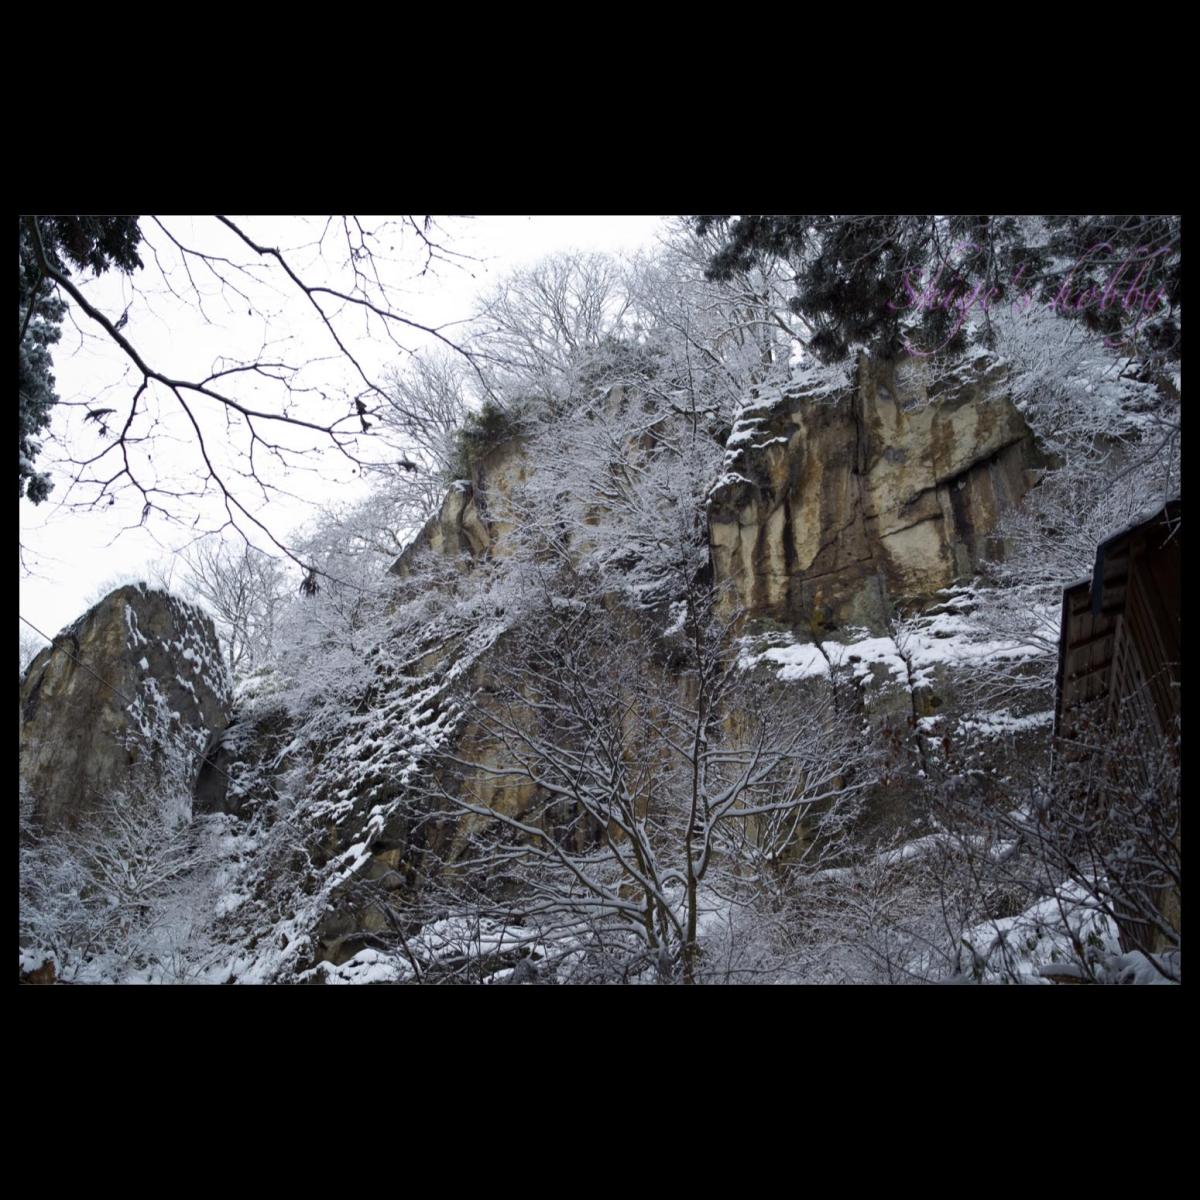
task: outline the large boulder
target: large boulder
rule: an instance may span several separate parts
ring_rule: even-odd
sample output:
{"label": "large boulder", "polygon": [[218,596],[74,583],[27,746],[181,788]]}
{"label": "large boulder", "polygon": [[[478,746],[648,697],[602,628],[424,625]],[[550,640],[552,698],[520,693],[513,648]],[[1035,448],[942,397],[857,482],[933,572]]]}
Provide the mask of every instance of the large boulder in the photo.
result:
{"label": "large boulder", "polygon": [[1003,553],[994,534],[1002,513],[1018,502],[1035,480],[1041,463],[1031,431],[1006,393],[1004,367],[988,355],[932,382],[921,363],[878,360],[862,357],[854,385],[835,389],[799,382],[779,391],[751,395],[730,434],[724,472],[710,496],[710,535],[715,581],[728,584],[728,604],[799,627],[852,624],[883,632],[896,601],[925,602],[955,581],[973,575],[985,558]]}
{"label": "large boulder", "polygon": [[165,592],[137,583],[115,590],[63,631],[34,659],[20,685],[20,774],[34,821],[46,829],[72,827],[126,788],[135,765],[143,788],[169,768],[194,772],[214,733],[229,724],[232,689],[211,618],[195,607]]}

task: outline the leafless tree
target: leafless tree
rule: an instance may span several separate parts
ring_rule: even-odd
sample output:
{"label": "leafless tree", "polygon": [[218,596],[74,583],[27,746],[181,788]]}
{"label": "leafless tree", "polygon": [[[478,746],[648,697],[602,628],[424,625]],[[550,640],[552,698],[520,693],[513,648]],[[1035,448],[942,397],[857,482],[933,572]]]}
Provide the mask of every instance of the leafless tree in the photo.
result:
{"label": "leafless tree", "polygon": [[531,267],[513,272],[485,299],[475,320],[475,345],[487,364],[488,394],[505,409],[517,408],[531,399],[555,409],[569,395],[607,341],[621,339],[629,331],[630,297],[621,263],[607,255],[571,253],[552,256]]}
{"label": "leafless tree", "polygon": [[[70,477],[56,502],[81,509],[112,503],[125,491],[135,494],[140,505],[139,525],[157,516],[214,532],[231,527],[249,543],[295,556],[263,510],[272,498],[296,494],[296,472],[320,470],[330,478],[350,479],[368,469],[385,469],[405,455],[376,414],[390,409],[392,397],[376,345],[387,347],[391,361],[411,351],[410,336],[432,339],[470,364],[472,355],[445,331],[406,314],[400,295],[407,278],[460,260],[430,216],[381,222],[350,216],[284,223],[220,216],[204,221],[148,216],[139,221],[147,270],[129,277],[130,292],[113,293],[110,278],[83,284],[55,266],[44,247],[38,216],[23,217],[43,281],[69,303],[80,346],[102,342],[116,348],[126,366],[122,376],[95,396],[59,403],[74,422],[63,435],[68,446],[59,468]],[[181,310],[195,315],[221,342],[209,367],[199,366],[194,355],[161,349],[161,330]]]}
{"label": "leafless tree", "polygon": [[471,409],[473,384],[479,381],[462,360],[445,353],[415,354],[403,367],[393,366],[386,372],[387,402],[378,406],[373,418],[397,450],[392,460],[372,467],[365,473],[372,490],[369,504],[359,506],[344,524],[356,538],[392,561],[437,510],[458,468],[458,436]]}
{"label": "leafless tree", "polygon": [[[1177,977],[1176,957],[1181,950],[1181,802],[1180,779],[1181,743],[1178,721],[1163,734],[1151,714],[1151,706],[1143,696],[1130,696],[1113,708],[1080,717],[1073,737],[1058,744],[1056,771],[1047,801],[1033,824],[1013,824],[1014,831],[1024,834],[1033,856],[1050,878],[1069,882],[1118,927],[1123,952],[1140,951],[1166,977]],[[1086,970],[1102,965],[1095,956],[1080,955],[1080,967]]]}
{"label": "leafless tree", "polygon": [[44,638],[34,633],[22,624],[19,631],[20,674],[23,679],[28,666],[47,644]]}
{"label": "leafless tree", "polygon": [[246,545],[236,545],[218,538],[207,538],[193,544],[182,553],[186,567],[181,581],[183,588],[211,613],[224,646],[230,673],[235,677],[268,663],[273,655],[277,619],[287,588],[283,566],[275,559]]}
{"label": "leafless tree", "polygon": [[138,568],[115,573],[95,586],[86,597],[86,604],[94,605],[119,588],[132,583],[144,583],[151,587],[170,592],[175,584],[179,569],[179,557],[174,554],[165,554],[148,561]]}
{"label": "leafless tree", "polygon": [[642,613],[567,589],[560,579],[546,595],[536,618],[507,634],[486,691],[466,701],[470,733],[452,758],[459,780],[441,793],[471,840],[454,859],[454,887],[467,872],[482,871],[491,899],[489,919],[518,910],[525,938],[575,966],[573,978],[627,978],[645,974],[692,983],[722,975],[720,966],[702,962],[703,925],[715,912],[761,902],[778,876],[819,869],[845,852],[845,835],[871,774],[850,730],[835,720],[830,696],[765,687],[741,670],[732,651],[732,624],[715,618],[706,588],[687,585],[677,631],[664,639]]}
{"label": "leafless tree", "polygon": [[111,982],[137,970],[150,969],[156,977],[178,977],[180,944],[210,916],[210,869],[218,861],[217,846],[190,824],[194,753],[173,733],[171,713],[161,700],[148,710],[149,728],[138,737],[141,757],[111,792],[98,798],[98,806],[72,829],[45,830],[35,821],[23,782],[19,867],[19,923],[21,946],[36,958],[51,955],[59,978]]}
{"label": "leafless tree", "polygon": [[1179,980],[1181,942],[1180,741],[1177,727],[1163,734],[1136,695],[1092,713],[1077,712],[1075,735],[1055,743],[1053,771],[1039,755],[1008,763],[993,753],[984,759],[1003,764],[1000,776],[982,763],[977,744],[947,737],[942,752],[931,758],[928,799],[938,832],[844,871],[838,921],[843,937],[855,933],[855,950],[891,981],[1025,982],[1050,980],[1080,983]]}
{"label": "leafless tree", "polygon": [[718,242],[714,231],[698,236],[690,219],[676,219],[658,253],[642,255],[635,265],[637,313],[675,332],[706,371],[715,369],[714,383],[719,383],[724,375],[734,382],[739,398],[747,386],[786,379],[790,360],[804,353],[810,331],[788,304],[794,272],[783,260],[768,254],[759,255],[752,267],[735,271],[727,281],[706,280],[705,270]]}

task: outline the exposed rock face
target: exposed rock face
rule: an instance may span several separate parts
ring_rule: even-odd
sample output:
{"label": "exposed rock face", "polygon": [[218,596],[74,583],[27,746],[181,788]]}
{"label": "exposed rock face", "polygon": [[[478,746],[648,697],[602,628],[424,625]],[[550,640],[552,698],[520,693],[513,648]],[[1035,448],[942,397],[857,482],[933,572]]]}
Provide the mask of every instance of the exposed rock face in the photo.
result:
{"label": "exposed rock face", "polygon": [[[956,580],[974,575],[985,558],[1003,553],[993,533],[1002,514],[1025,495],[1043,464],[1025,420],[1007,396],[1003,366],[987,355],[930,384],[920,361],[878,361],[862,357],[854,386],[831,390],[799,383],[777,392],[752,395],[730,435],[724,473],[710,495],[710,546],[716,583],[730,583],[729,604],[816,633],[835,625],[852,624],[883,632],[895,601],[924,602]],[[530,469],[521,438],[497,446],[476,465],[472,481],[459,481],[450,489],[439,512],[391,569],[406,576],[413,555],[423,547],[460,561],[504,555],[504,538],[515,522],[508,501]]]}
{"label": "exposed rock face", "polygon": [[1040,461],[1030,429],[1005,393],[1003,370],[986,357],[929,387],[917,362],[890,363],[862,358],[855,387],[831,392],[801,385],[749,400],[730,435],[724,473],[710,496],[710,540],[716,582],[732,584],[729,604],[744,607],[751,614],[819,630],[834,624],[855,624],[882,631],[894,601],[926,599],[958,578],[973,575],[982,559],[1002,548],[989,537],[1003,512],[1021,498],[1034,481]]}
{"label": "exposed rock face", "polygon": [[[724,474],[711,493],[709,533],[714,577],[731,585],[732,603],[785,624],[788,643],[806,642],[859,697],[853,717],[897,729],[897,754],[910,752],[902,742],[920,719],[933,715],[948,694],[939,675],[917,687],[894,645],[891,666],[857,658],[841,641],[860,641],[851,624],[885,635],[894,601],[926,601],[999,548],[990,541],[999,516],[1029,489],[1038,460],[1031,433],[1007,397],[999,367],[982,360],[930,387],[913,364],[860,362],[855,386],[826,391],[803,383],[750,400],[731,434]],[[451,867],[466,847],[468,835],[489,823],[473,814],[418,821],[402,799],[406,778],[429,768],[415,749],[408,764],[390,748],[385,770],[375,771],[377,747],[349,739],[322,763],[336,783],[336,795],[322,804],[323,840],[310,846],[315,867],[326,872],[304,962],[342,964],[390,930],[385,903],[401,912],[426,850]],[[535,468],[521,439],[511,439],[478,460],[471,479],[452,484],[438,512],[390,569],[403,579],[414,575],[416,555],[428,549],[465,572],[479,560],[505,557],[507,537],[519,520],[509,501]],[[491,740],[477,714],[468,712],[444,734],[457,759],[479,765],[443,780],[447,787],[505,816],[526,817],[535,799],[533,784],[488,771],[506,762],[506,750]],[[410,728],[407,712],[433,718],[450,665],[461,652],[455,641],[412,659],[411,705],[393,680],[386,688],[390,730]],[[480,705],[487,705],[489,675],[506,652],[503,637],[463,663]],[[883,829],[912,817],[902,785],[890,782],[872,799],[872,817]],[[196,803],[219,811],[241,812],[220,777],[203,777]],[[228,741],[214,747],[215,760],[236,778],[248,755],[235,726]],[[259,754],[264,728],[244,735],[253,754]]]}
{"label": "exposed rock face", "polygon": [[526,480],[528,467],[522,438],[514,438],[498,445],[475,464],[472,481],[460,480],[451,486],[439,511],[391,567],[391,572],[405,578],[410,573],[413,556],[426,547],[441,555],[466,562],[489,554],[495,558],[504,554],[504,540],[515,524],[509,503],[515,487]]}
{"label": "exposed rock face", "polygon": [[[262,785],[287,768],[287,755],[282,753],[290,736],[286,710],[266,705],[247,717],[235,712],[228,725],[211,735],[200,760],[193,795],[193,811],[199,814],[222,813],[246,819],[263,799]],[[248,780],[258,784],[258,788],[248,785]]]}
{"label": "exposed rock face", "polygon": [[211,619],[196,608],[164,592],[132,584],[110,594],[60,634],[33,661],[20,686],[20,775],[33,801],[32,817],[46,828],[71,827],[126,783],[132,765],[139,762],[152,772],[161,768],[170,748],[192,757],[194,766],[213,733],[229,723],[230,684]]}
{"label": "exposed rock face", "polygon": [[[469,834],[488,823],[470,814],[448,814],[436,819],[415,816],[411,805],[395,802],[403,796],[406,776],[435,768],[414,756],[422,752],[418,742],[413,743],[411,755],[391,756],[387,773],[390,779],[326,826],[327,840],[316,854],[341,863],[352,857],[355,862],[328,891],[326,909],[313,934],[314,962],[344,963],[390,927],[384,904],[403,910],[407,892],[415,886],[427,852],[450,868],[464,854]],[[532,784],[494,779],[482,766],[499,762],[500,749],[470,717],[460,723],[449,711],[423,727],[437,741],[436,725],[445,723],[447,743],[459,755],[482,765],[477,770],[437,772],[440,783],[506,814],[521,816],[528,810],[534,791]],[[396,719],[407,724],[404,712],[424,707],[427,718],[437,706],[444,685],[420,686],[407,703],[397,688],[390,693]],[[443,648],[422,658],[423,684],[452,672],[451,660],[463,651]],[[504,650],[494,643],[479,658],[466,651],[472,689],[483,686],[488,678],[491,655]]]}

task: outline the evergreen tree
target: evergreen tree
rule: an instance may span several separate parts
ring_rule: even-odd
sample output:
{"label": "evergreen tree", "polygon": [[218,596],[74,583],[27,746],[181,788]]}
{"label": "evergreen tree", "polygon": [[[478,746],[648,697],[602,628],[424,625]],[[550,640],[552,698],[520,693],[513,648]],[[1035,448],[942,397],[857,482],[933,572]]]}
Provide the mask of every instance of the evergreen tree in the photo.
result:
{"label": "evergreen tree", "polygon": [[697,234],[718,233],[723,241],[706,266],[710,280],[726,280],[768,255],[785,260],[793,267],[796,292],[789,305],[812,330],[808,348],[824,362],[841,360],[854,344],[868,344],[886,355],[917,346],[924,352],[959,352],[972,332],[986,346],[992,341],[989,308],[1002,304],[1051,306],[1058,315],[1081,320],[1127,354],[1159,361],[1178,361],[1180,354],[1181,253],[1179,217],[1106,216],[1030,218],[980,215],[936,216],[705,215],[694,218]]}
{"label": "evergreen tree", "polygon": [[[808,349],[825,363],[844,359],[852,344],[877,342],[885,354],[900,349],[900,323],[906,280],[911,282],[921,275],[935,249],[931,244],[937,232],[934,217],[785,215],[749,215],[745,216],[697,216],[696,229],[701,236],[714,229],[724,235],[724,245],[714,254],[705,273],[709,279],[721,281],[752,267],[762,255],[785,258],[795,271],[796,293],[790,301],[791,310],[806,321],[812,331]],[[930,311],[928,333],[934,336],[946,333],[936,311]]]}
{"label": "evergreen tree", "polygon": [[114,266],[127,273],[143,266],[136,249],[142,237],[135,216],[23,216],[19,225],[19,494],[38,504],[48,496],[52,486],[47,474],[36,471],[34,463],[41,448],[36,435],[49,424],[51,410],[57,401],[50,349],[59,339],[66,306],[45,278],[44,266],[69,274],[71,265],[80,270],[90,267],[96,276]]}
{"label": "evergreen tree", "polygon": [[1053,306],[1059,314],[1082,319],[1089,329],[1104,335],[1111,345],[1130,341],[1141,357],[1178,362],[1181,356],[1181,218],[1177,216],[1100,216],[1056,216],[1044,218],[1048,236],[1041,252],[1018,246],[1008,251],[1013,271],[1028,260],[1035,275],[1040,271],[1040,301]]}

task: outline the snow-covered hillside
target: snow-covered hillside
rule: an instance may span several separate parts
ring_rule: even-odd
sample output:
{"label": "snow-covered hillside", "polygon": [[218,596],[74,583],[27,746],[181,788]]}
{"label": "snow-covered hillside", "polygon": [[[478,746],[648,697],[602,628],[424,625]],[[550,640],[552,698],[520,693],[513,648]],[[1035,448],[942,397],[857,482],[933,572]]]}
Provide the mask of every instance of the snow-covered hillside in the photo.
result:
{"label": "snow-covered hillside", "polygon": [[[298,590],[256,567],[253,621],[217,628],[240,642],[238,687],[138,818],[119,806],[67,836],[23,824],[21,970],[66,981],[259,983],[1156,982],[1180,979],[1179,923],[1164,915],[1155,954],[1121,948],[1131,891],[1178,894],[1178,740],[1116,739],[1095,751],[1108,787],[1101,807],[1071,809],[1071,844],[1063,841],[1064,778],[1087,790],[1096,780],[1053,739],[1063,587],[1091,575],[1097,544],[1180,493],[1179,374],[1041,305],[969,324],[966,347],[934,359],[863,344],[836,364],[818,364],[775,259],[706,279],[712,246],[687,228],[657,257],[600,272],[591,260],[560,261],[515,277],[475,333],[482,366],[428,365],[400,379],[393,419],[414,447],[400,470],[380,475],[375,496],[315,523],[297,553],[306,570]],[[177,691],[214,664],[182,640],[170,676]],[[142,722],[151,679],[134,705],[106,696],[104,709]],[[32,819],[40,781],[24,781]]]}

